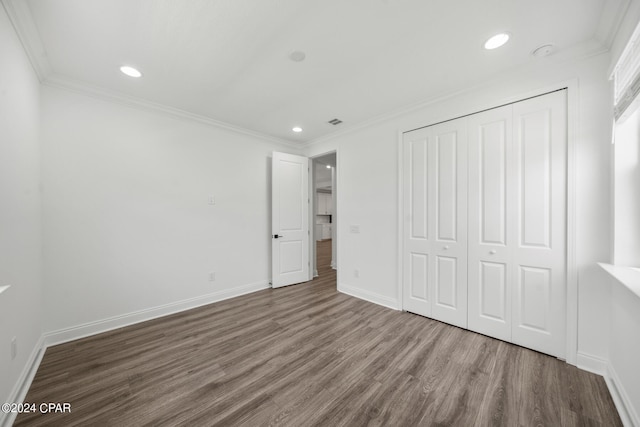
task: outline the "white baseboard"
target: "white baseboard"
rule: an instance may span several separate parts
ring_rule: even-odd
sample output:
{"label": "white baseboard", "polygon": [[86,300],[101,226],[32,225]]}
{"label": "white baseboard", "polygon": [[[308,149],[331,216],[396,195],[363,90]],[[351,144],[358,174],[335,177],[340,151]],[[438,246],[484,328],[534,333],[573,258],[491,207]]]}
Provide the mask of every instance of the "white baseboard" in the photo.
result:
{"label": "white baseboard", "polygon": [[[45,351],[44,335],[43,337],[42,335],[34,347],[25,366],[8,399],[7,403],[18,403],[23,402],[37,371]],[[14,423],[17,413],[5,413],[0,410],[0,426],[5,427],[9,427]]]}
{"label": "white baseboard", "polygon": [[104,332],[191,309],[261,290],[271,287],[266,279],[265,281],[258,282],[229,289],[164,305],[112,317],[75,326],[45,333],[44,338],[46,347],[67,342]]}
{"label": "white baseboard", "polygon": [[346,285],[342,284],[338,284],[337,289],[338,291],[357,298],[389,308],[396,310],[400,310],[398,300],[381,295],[376,293]]}
{"label": "white baseboard", "polygon": [[606,377],[607,373],[608,361],[600,357],[588,354],[589,353],[577,352],[576,366],[581,369],[593,373]]}
{"label": "white baseboard", "polygon": [[[604,377],[613,400],[622,422],[625,427],[636,427],[640,426],[640,418],[637,413],[638,408],[635,408],[624,387],[622,382],[611,364],[607,364],[607,373]],[[640,402],[634,402],[637,404]]]}
{"label": "white baseboard", "polygon": [[637,410],[633,405],[625,390],[622,382],[613,367],[608,360],[582,352],[578,352],[577,357],[577,364],[578,368],[603,376],[621,419],[625,427],[636,427],[640,426],[640,419],[638,416]]}

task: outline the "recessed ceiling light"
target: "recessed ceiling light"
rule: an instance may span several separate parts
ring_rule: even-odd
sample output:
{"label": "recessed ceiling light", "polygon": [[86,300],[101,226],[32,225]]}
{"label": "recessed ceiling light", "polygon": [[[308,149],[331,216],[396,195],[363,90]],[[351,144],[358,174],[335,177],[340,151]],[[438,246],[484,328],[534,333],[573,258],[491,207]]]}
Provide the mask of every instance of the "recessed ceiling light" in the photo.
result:
{"label": "recessed ceiling light", "polygon": [[124,74],[131,77],[136,78],[142,77],[142,73],[137,69],[133,67],[124,65],[126,66],[120,66],[120,71]]}
{"label": "recessed ceiling light", "polygon": [[487,40],[484,44],[484,48],[488,50],[490,50],[495,49],[504,45],[510,38],[510,34],[506,33],[500,33],[493,36]]}
{"label": "recessed ceiling light", "polygon": [[294,132],[298,132],[296,133],[302,132],[303,129],[300,127],[293,127],[292,130]]}

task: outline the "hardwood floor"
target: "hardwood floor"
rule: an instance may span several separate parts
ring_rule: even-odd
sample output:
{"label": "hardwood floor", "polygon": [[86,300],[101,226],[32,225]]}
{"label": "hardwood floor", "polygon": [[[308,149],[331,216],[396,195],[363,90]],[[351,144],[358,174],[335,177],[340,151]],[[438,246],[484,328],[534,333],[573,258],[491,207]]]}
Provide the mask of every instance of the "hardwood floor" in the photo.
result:
{"label": "hardwood floor", "polygon": [[602,377],[580,370],[548,356],[412,314],[394,311],[336,292],[336,274],[328,265],[331,240],[319,243],[320,277],[310,283],[255,293],[50,348],[45,355],[25,401],[30,402],[71,402],[71,414],[20,414],[16,426],[59,425],[63,426],[220,425],[358,426],[363,425],[409,426],[415,425],[496,426],[617,426],[621,423]]}

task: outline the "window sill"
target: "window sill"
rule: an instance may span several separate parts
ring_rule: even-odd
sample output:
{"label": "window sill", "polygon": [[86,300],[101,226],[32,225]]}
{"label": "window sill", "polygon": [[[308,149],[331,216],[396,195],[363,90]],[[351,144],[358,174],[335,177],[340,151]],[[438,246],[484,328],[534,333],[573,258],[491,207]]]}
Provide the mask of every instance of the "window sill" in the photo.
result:
{"label": "window sill", "polygon": [[601,267],[620,283],[630,290],[635,295],[640,298],[640,268],[635,268],[604,263],[598,263]]}

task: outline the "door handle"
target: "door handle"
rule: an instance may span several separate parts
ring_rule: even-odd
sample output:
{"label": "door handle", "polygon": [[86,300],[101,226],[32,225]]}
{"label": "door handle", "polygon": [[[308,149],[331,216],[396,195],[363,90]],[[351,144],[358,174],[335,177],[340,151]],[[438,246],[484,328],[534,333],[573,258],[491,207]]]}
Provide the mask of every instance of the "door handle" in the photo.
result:
{"label": "door handle", "polygon": [[496,250],[490,250],[489,252],[491,255],[496,254]]}
{"label": "door handle", "polygon": [[284,237],[284,236],[276,234],[277,235],[273,235],[273,238],[276,239],[283,237]]}
{"label": "door handle", "polygon": [[447,246],[446,244],[443,248],[443,250],[448,250],[449,248],[448,244]]}

